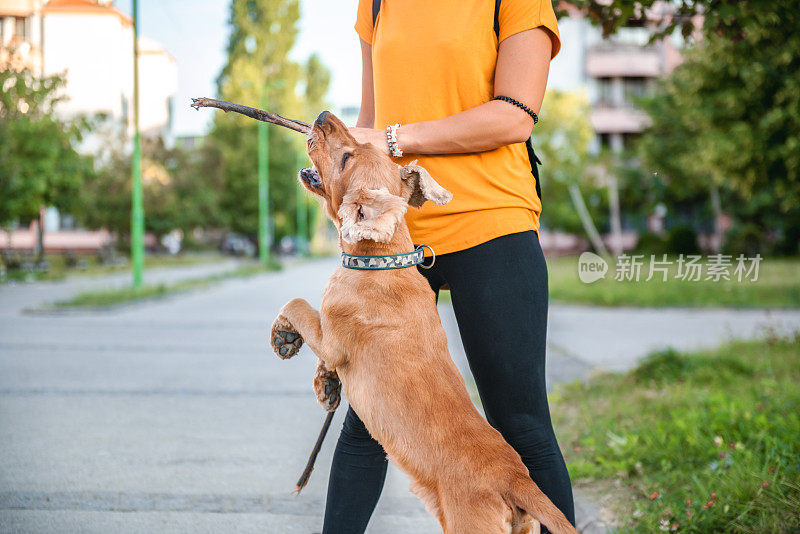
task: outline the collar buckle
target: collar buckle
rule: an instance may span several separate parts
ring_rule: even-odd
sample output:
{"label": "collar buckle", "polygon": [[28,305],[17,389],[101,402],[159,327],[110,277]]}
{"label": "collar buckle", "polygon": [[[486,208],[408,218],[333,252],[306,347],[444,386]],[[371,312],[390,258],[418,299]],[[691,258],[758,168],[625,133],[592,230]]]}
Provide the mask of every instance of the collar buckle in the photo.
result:
{"label": "collar buckle", "polygon": [[426,248],[430,251],[432,259],[431,263],[429,265],[425,265],[421,262],[419,266],[423,269],[429,269],[433,267],[435,263],[436,259],[436,255],[434,249],[428,245],[422,244],[417,246],[416,250],[419,250],[423,251],[423,262],[424,260],[424,248]]}

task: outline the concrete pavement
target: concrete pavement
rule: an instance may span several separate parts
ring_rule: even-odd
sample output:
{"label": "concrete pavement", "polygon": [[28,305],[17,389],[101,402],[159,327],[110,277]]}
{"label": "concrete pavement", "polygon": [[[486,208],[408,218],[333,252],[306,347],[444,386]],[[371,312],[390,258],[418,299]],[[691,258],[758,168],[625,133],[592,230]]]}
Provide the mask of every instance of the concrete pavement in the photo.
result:
{"label": "concrete pavement", "polygon": [[[52,315],[26,315],[20,311],[110,281],[77,278],[58,283],[0,288],[0,477],[0,529],[4,532],[242,532],[319,533],[331,452],[344,410],[340,409],[309,485],[298,498],[290,495],[324,417],[310,389],[315,357],[306,348],[292,361],[280,361],[267,351],[267,328],[283,303],[294,297],[305,297],[315,306],[336,260],[328,259],[302,264],[282,272],[226,281],[212,288],[111,310]],[[779,320],[800,328],[800,312],[785,312],[768,317],[762,312],[691,311],[691,319],[670,327],[688,312],[616,310],[552,306],[548,373],[552,382],[582,378],[594,368],[625,369],[655,343],[720,342],[739,326]],[[439,533],[438,526],[409,492],[405,475],[392,468],[370,529],[371,533]],[[454,357],[462,370],[467,368],[449,305],[439,306]],[[187,271],[166,269],[160,277],[186,276]],[[199,265],[190,278],[207,275]]]}
{"label": "concrete pavement", "polygon": [[[6,287],[0,289],[0,469],[0,530],[16,532],[265,532],[307,533],[319,532],[332,446],[343,413],[341,409],[309,485],[297,499],[291,493],[324,417],[310,389],[315,359],[307,350],[291,361],[278,361],[267,348],[267,329],[283,302],[301,295],[317,306],[333,263],[325,259],[278,273],[227,281],[209,289],[111,310],[52,315],[23,315],[20,311],[103,282],[75,279],[58,284]],[[390,471],[384,495],[370,532],[437,532],[436,524],[409,492],[405,476],[394,470]]]}
{"label": "concrete pavement", "polygon": [[[96,291],[123,287],[131,284],[131,275],[128,271],[100,276],[73,276],[62,280],[31,283],[10,283],[0,287],[0,319],[16,316],[20,310],[31,309],[47,303],[65,299],[85,291]],[[143,280],[145,284],[169,284],[184,280],[203,278],[235,269],[242,261],[233,258],[220,261],[176,267],[160,267],[145,270]]]}

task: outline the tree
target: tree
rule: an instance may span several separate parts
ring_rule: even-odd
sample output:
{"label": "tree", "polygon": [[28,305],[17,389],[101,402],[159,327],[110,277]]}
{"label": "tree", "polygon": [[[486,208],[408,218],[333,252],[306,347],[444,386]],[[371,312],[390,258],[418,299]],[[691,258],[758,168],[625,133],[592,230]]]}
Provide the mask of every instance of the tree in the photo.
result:
{"label": "tree", "polygon": [[[598,251],[605,252],[604,246],[597,235],[596,222],[604,223],[607,219],[604,205],[605,197],[590,171],[596,160],[590,152],[590,144],[594,135],[589,119],[589,103],[585,92],[563,92],[556,90],[548,90],[542,107],[541,118],[534,131],[534,142],[537,153],[543,162],[540,172],[542,183],[543,195],[546,199],[541,218],[544,227],[575,233],[585,233]],[[590,207],[585,206],[584,195],[588,195]]]}
{"label": "tree", "polygon": [[800,16],[793,1],[780,0],[739,20],[739,30],[735,39],[713,34],[686,52],[686,60],[662,85],[657,96],[643,104],[654,123],[640,145],[645,165],[664,171],[673,187],[682,189],[687,196],[705,189],[712,198],[716,190],[722,199],[722,205],[742,223],[765,229],[776,229],[783,237],[800,224],[800,88]]}
{"label": "tree", "polygon": [[[228,45],[228,59],[217,80],[220,98],[259,107],[262,101],[266,101],[269,110],[291,117],[314,119],[310,106],[321,102],[331,78],[317,58],[311,58],[304,68],[287,58],[298,34],[297,24],[300,16],[298,0],[232,0],[230,12],[231,32]],[[217,114],[208,144],[218,151],[224,188],[219,202],[226,226],[236,231],[254,234],[258,228],[257,161],[257,122],[245,117]],[[276,237],[296,233],[296,180],[298,151],[302,149],[301,135],[273,127],[270,131],[270,182],[271,209]]]}
{"label": "tree", "polygon": [[608,37],[631,22],[647,25],[655,19],[659,23],[652,35],[654,39],[670,36],[677,30],[687,39],[695,33],[700,25],[705,36],[715,35],[730,40],[740,40],[746,32],[745,27],[750,25],[759,18],[759,12],[768,14],[774,2],[763,0],[678,0],[671,2],[660,0],[570,0],[569,4],[585,11],[593,22],[602,28],[604,38]]}
{"label": "tree", "polygon": [[789,0],[679,0],[675,2],[658,2],[654,0],[574,0],[572,4],[585,10],[592,21],[601,26],[606,37],[632,22],[648,23],[654,39],[671,36],[678,29],[689,44],[685,56],[686,62],[664,81],[655,96],[641,104],[654,122],[640,143],[640,154],[651,178],[650,185],[679,201],[694,203],[703,197],[718,224],[723,207],[752,233],[773,234],[780,252],[799,253],[800,213],[797,207],[800,200],[800,36],[796,30],[800,25],[796,2]]}
{"label": "tree", "polygon": [[[29,69],[15,70],[9,68],[0,72],[0,226],[6,226],[17,220],[38,219],[41,207],[53,206],[67,212],[74,207],[84,178],[92,173],[92,159],[79,154],[74,148],[80,141],[86,125],[83,121],[66,122],[56,117],[52,108],[58,100],[56,94],[64,82],[62,76],[37,77]],[[42,248],[41,223],[39,229],[39,253],[41,258]]]}
{"label": "tree", "polygon": [[[222,184],[215,181],[214,152],[200,152],[188,151],[179,147],[168,148],[162,139],[144,137],[142,141],[143,158],[142,165],[143,198],[145,213],[145,230],[158,237],[177,229],[187,234],[196,228],[214,228],[220,225],[220,217],[218,205]],[[98,171],[87,182],[83,192],[83,202],[86,208],[81,215],[81,222],[90,227],[105,228],[121,237],[129,235],[130,229],[131,169],[131,158],[125,139],[117,134],[106,133],[102,144],[105,148]],[[105,129],[103,124],[97,124],[96,128],[100,133]]]}

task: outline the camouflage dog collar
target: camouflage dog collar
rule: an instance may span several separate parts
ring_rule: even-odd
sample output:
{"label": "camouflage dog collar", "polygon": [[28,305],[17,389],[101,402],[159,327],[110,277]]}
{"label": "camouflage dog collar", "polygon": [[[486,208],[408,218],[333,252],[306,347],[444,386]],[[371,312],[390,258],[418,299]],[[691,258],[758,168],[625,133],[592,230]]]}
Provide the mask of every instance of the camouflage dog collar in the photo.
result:
{"label": "camouflage dog collar", "polygon": [[413,252],[390,255],[355,255],[342,253],[342,266],[346,268],[360,270],[384,270],[404,268],[419,265],[424,261],[424,248],[427,247],[431,252],[433,259],[430,265],[421,267],[426,269],[432,267],[435,260],[435,254],[432,248],[426,245],[420,245]]}

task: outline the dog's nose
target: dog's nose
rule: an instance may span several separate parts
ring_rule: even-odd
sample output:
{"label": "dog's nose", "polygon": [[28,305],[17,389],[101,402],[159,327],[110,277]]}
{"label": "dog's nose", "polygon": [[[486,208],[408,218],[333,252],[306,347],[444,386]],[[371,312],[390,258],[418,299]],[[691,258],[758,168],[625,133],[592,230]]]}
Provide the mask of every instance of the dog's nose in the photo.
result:
{"label": "dog's nose", "polygon": [[318,173],[315,169],[305,168],[300,170],[299,176],[301,180],[308,185],[314,187],[318,187],[322,184]]}
{"label": "dog's nose", "polygon": [[315,121],[315,124],[319,126],[323,126],[327,121],[331,113],[328,111],[322,111],[324,112],[320,113]]}

